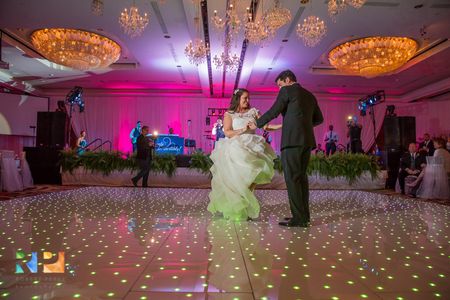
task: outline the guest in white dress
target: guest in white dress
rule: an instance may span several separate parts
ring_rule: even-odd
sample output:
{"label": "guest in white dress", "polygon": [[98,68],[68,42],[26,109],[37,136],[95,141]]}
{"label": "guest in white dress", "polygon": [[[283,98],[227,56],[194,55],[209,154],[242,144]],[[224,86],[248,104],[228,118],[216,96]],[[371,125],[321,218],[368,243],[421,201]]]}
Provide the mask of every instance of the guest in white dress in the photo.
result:
{"label": "guest in white dress", "polygon": [[[258,110],[250,107],[248,89],[236,89],[233,94],[230,107],[224,116],[224,131],[226,138],[218,141],[211,155],[213,165],[211,169],[212,177],[211,186],[213,191],[209,194],[210,202],[207,209],[212,213],[222,213],[224,218],[238,221],[259,218],[260,206],[253,192],[256,185],[270,183],[274,173],[274,160],[276,156],[273,150],[262,136],[255,134],[255,130],[250,130],[248,126],[249,122],[254,122],[259,116]],[[275,130],[281,128],[281,125],[267,125],[264,130]]]}
{"label": "guest in white dress", "polygon": [[450,191],[448,177],[450,174],[450,154],[446,149],[446,141],[441,138],[436,138],[433,142],[435,150],[432,157],[427,157],[427,166],[420,176],[410,185],[413,186],[420,185],[417,191],[417,196],[421,198],[432,199],[449,199],[450,195]]}

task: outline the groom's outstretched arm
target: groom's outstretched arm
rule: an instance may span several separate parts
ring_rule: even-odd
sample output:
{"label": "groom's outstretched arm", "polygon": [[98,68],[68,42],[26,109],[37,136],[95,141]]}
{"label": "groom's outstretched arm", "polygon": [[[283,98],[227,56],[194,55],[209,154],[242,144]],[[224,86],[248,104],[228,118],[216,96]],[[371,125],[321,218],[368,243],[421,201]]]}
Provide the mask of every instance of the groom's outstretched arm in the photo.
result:
{"label": "groom's outstretched arm", "polygon": [[261,128],[272,120],[276,118],[280,113],[286,109],[288,102],[288,96],[287,89],[285,88],[281,88],[275,102],[270,109],[257,120],[256,125],[259,128]]}

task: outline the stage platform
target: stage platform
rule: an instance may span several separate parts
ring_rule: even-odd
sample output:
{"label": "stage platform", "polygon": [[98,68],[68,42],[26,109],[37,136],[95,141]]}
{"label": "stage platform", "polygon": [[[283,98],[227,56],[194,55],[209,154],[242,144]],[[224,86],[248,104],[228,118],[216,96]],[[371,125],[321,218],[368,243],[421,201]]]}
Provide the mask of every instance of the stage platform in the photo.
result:
{"label": "stage platform", "polygon": [[[106,176],[98,172],[87,171],[81,167],[75,170],[71,173],[67,172],[62,172],[62,185],[69,185],[106,186],[132,186],[131,179],[137,172],[125,171],[115,171]],[[378,178],[372,179],[369,172],[364,173],[351,184],[349,184],[348,180],[342,177],[332,178],[328,178],[316,175],[309,176],[310,189],[329,189],[352,190],[371,190],[382,189],[385,187],[386,171],[379,171]],[[176,188],[196,188],[205,189],[210,188],[211,177],[210,176],[188,168],[177,168],[176,173],[171,178],[164,174],[151,173],[149,179],[149,187]],[[259,189],[264,189],[281,190],[286,189],[284,178],[282,174],[276,173],[271,183],[269,184],[258,186]]]}

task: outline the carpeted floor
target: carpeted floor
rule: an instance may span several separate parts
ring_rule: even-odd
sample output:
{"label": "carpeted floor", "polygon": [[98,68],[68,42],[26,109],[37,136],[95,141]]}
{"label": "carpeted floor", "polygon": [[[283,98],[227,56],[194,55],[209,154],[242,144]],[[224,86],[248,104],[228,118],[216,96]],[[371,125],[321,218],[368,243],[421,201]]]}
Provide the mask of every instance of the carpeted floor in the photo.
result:
{"label": "carpeted floor", "polygon": [[36,185],[35,187],[27,189],[23,191],[17,192],[0,192],[0,201],[4,200],[8,200],[16,198],[20,198],[38,195],[48,193],[63,191],[75,189],[80,188],[76,186],[49,185]]}

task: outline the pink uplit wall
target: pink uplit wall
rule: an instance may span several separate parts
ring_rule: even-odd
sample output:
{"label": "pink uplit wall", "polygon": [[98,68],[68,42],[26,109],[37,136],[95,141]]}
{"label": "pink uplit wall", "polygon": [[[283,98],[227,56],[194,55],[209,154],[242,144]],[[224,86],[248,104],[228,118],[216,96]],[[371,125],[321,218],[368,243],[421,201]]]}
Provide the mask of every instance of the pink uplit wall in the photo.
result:
{"label": "pink uplit wall", "polygon": [[450,96],[447,100],[439,101],[430,101],[404,105],[400,105],[396,107],[397,114],[401,116],[416,116],[416,135],[418,139],[424,136],[422,135],[428,132],[432,136],[436,136],[444,134],[450,135]]}
{"label": "pink uplit wall", "polygon": [[[131,151],[129,135],[137,120],[150,127],[150,132],[168,133],[168,127],[174,128],[175,133],[183,137],[195,139],[197,144],[197,148],[201,148],[206,152],[211,152],[213,141],[206,139],[207,130],[211,130],[216,118],[211,118],[211,124],[207,127],[206,120],[208,108],[228,108],[229,99],[217,99],[200,96],[198,98],[172,95],[168,97],[125,96],[89,96],[87,92],[85,96],[86,110],[83,114],[75,113],[73,118],[76,131],[87,130],[88,140],[92,140],[99,137],[105,140],[111,140],[115,149],[125,152]],[[356,101],[318,100],[325,119],[323,124],[315,128],[316,141],[324,146],[323,137],[328,128],[328,124],[333,124],[335,130],[339,136],[339,143],[346,145],[346,122],[348,116],[355,115],[363,126],[362,136],[363,148],[367,151],[373,143],[373,126],[370,116],[360,117]],[[418,137],[425,132],[441,134],[450,128],[450,119],[446,113],[450,110],[450,101],[436,103],[410,104],[396,108],[398,115],[412,115],[417,117],[417,131]],[[273,103],[274,98],[264,98],[256,96],[250,98],[252,106],[257,108],[263,113],[269,109]],[[385,112],[386,103],[383,103],[375,107],[376,133],[380,132]],[[279,154],[280,136],[282,132],[274,132],[272,145]],[[192,120],[190,133],[188,129],[188,120]],[[282,122],[280,118],[272,123]],[[53,102],[56,103],[56,97]]]}

